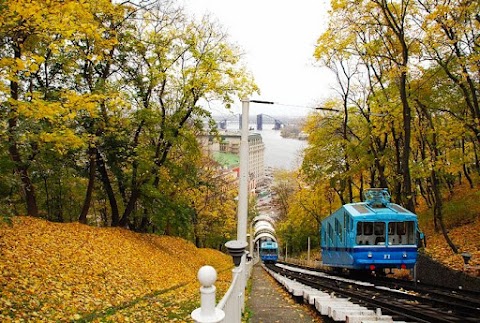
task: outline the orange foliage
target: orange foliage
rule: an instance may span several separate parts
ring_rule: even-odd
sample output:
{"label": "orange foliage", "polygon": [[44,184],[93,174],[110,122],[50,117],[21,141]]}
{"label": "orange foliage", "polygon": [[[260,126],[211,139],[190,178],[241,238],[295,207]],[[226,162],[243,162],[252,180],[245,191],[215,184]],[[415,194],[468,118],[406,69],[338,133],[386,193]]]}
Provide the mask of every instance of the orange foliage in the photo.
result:
{"label": "orange foliage", "polygon": [[199,285],[196,276],[200,267],[207,264],[215,267],[219,273],[216,285],[220,296],[228,287],[231,275],[232,262],[230,256],[211,249],[197,249],[193,244],[179,238],[141,234],[118,228],[96,228],[76,223],[60,224],[29,217],[15,217],[12,226],[0,224],[0,321],[5,322],[22,320],[49,321],[70,321],[75,320],[102,321],[184,321],[189,320],[189,314],[199,303]]}

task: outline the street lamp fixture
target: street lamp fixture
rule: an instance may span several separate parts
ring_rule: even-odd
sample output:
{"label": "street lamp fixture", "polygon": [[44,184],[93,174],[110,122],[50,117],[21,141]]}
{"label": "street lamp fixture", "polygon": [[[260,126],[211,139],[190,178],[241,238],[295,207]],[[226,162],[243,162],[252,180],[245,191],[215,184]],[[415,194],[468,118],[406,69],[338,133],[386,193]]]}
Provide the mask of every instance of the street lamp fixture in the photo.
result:
{"label": "street lamp fixture", "polygon": [[235,267],[238,267],[241,263],[242,256],[245,254],[245,250],[247,246],[247,243],[242,241],[235,240],[231,240],[226,243],[225,246],[232,257]]}
{"label": "street lamp fixture", "polygon": [[329,111],[336,112],[340,112],[340,110],[336,109],[330,108],[316,107],[315,110]]}
{"label": "street lamp fixture", "polygon": [[268,104],[273,104],[275,103],[271,101],[255,100],[249,100],[249,102],[253,103]]}

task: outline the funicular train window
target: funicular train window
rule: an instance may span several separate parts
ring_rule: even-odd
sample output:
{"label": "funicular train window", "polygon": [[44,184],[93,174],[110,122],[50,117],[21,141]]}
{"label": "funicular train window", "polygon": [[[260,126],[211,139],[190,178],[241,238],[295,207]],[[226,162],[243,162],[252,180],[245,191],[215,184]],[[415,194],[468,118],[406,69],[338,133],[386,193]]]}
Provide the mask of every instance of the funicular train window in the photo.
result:
{"label": "funicular train window", "polygon": [[407,239],[407,244],[415,244],[415,223],[412,221],[406,221],[405,223],[406,235]]}
{"label": "funicular train window", "polygon": [[363,244],[363,222],[357,222],[356,229],[356,243],[359,244]]}
{"label": "funicular train window", "polygon": [[335,230],[338,236],[340,241],[343,241],[343,232],[342,225],[338,219],[335,219]]}
{"label": "funicular train window", "polygon": [[385,227],[385,223],[381,222],[375,222],[374,225],[374,231],[375,235],[384,235]]}
{"label": "funicular train window", "polygon": [[389,235],[394,235],[396,230],[395,231],[396,223],[394,222],[390,222],[388,225],[388,235],[391,236]]}
{"label": "funicular train window", "polygon": [[328,244],[329,246],[333,246],[333,229],[331,224],[329,222],[328,225]]}
{"label": "funicular train window", "polygon": [[385,223],[383,222],[374,222],[374,224],[375,244],[384,244],[385,242]]}
{"label": "funicular train window", "polygon": [[407,221],[405,222],[390,222],[388,226],[389,242],[390,245],[394,245],[415,244],[415,235],[414,237],[415,229],[415,225],[414,221]]}
{"label": "funicular train window", "polygon": [[402,224],[398,222],[390,222],[388,225],[388,235],[389,245],[396,245],[401,244],[401,237],[399,234],[399,224]]}
{"label": "funicular train window", "polygon": [[367,236],[369,236],[373,234],[373,223],[371,222],[364,222],[363,230],[363,234]]}
{"label": "funicular train window", "polygon": [[363,228],[362,224],[364,223],[361,222],[357,222],[357,236],[363,235]]}

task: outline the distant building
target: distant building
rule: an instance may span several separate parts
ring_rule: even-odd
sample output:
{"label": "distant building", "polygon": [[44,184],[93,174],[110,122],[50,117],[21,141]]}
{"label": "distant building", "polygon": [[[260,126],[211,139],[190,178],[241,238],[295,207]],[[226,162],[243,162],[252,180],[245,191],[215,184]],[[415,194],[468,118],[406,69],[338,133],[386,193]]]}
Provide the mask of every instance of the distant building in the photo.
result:
{"label": "distant building", "polygon": [[[241,136],[240,131],[224,130],[219,132],[219,136],[207,135],[201,137],[200,141],[202,145],[215,160],[221,164],[227,169],[233,169],[239,172],[239,163]],[[256,133],[249,133],[248,141],[249,149],[249,176],[250,174],[249,187],[250,191],[254,190],[259,182],[263,180],[265,175],[264,164],[264,155],[265,147],[260,134]]]}

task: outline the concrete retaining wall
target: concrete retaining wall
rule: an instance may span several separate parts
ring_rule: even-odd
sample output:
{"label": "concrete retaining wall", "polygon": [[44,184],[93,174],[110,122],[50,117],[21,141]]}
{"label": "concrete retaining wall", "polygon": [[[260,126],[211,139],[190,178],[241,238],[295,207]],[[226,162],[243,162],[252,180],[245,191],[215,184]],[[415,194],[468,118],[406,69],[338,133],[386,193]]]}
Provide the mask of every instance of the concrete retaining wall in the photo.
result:
{"label": "concrete retaining wall", "polygon": [[417,278],[420,282],[435,285],[441,285],[457,289],[460,285],[464,289],[480,291],[480,278],[471,276],[464,273],[463,272],[450,269],[435,261],[423,254],[419,252],[417,262]]}

